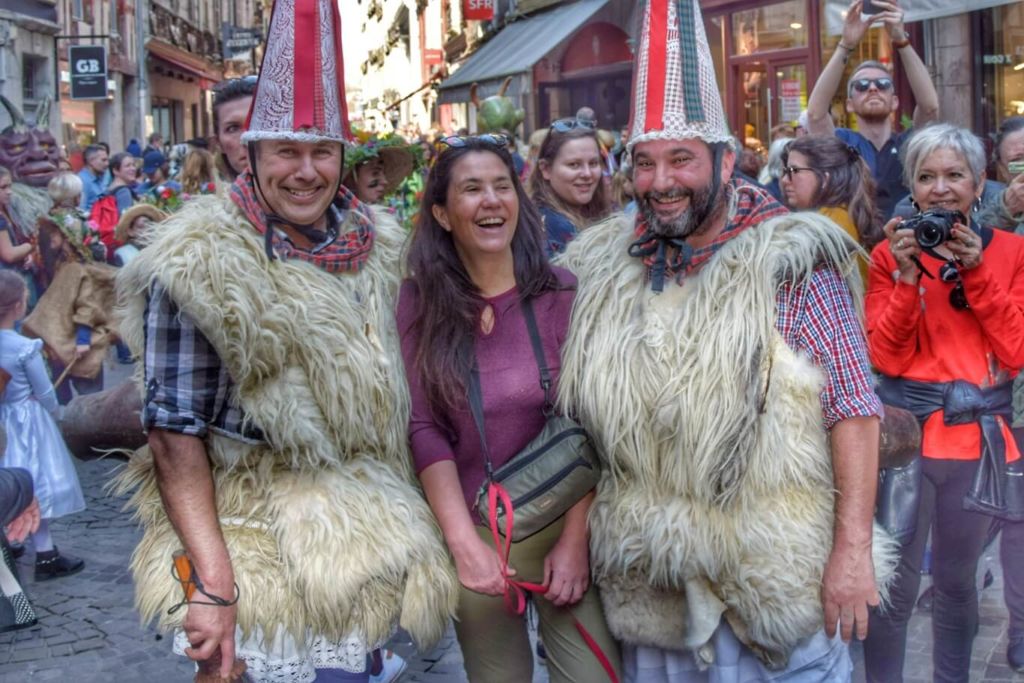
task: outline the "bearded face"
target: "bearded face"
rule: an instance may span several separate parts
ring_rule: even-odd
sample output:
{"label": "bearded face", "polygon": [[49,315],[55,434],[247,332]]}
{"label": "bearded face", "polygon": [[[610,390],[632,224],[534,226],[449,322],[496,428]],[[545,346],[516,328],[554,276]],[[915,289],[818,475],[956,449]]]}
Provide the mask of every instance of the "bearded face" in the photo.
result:
{"label": "bearded face", "polygon": [[57,141],[47,128],[12,127],[3,131],[0,135],[0,164],[8,168],[12,173],[14,180],[35,187],[45,187],[58,171],[59,153]]}
{"label": "bearded face", "polygon": [[[708,186],[696,189],[678,188],[663,192],[653,190],[642,197],[639,203],[639,207],[648,226],[657,235],[670,238],[683,238],[700,233],[707,227],[709,217],[713,212],[717,197],[713,197],[710,183]],[[687,206],[679,215],[666,219],[661,218],[652,206],[652,200],[664,203],[686,200]]]}
{"label": "bearded face", "polygon": [[638,143],[633,150],[634,172],[633,184],[638,201],[638,209],[648,228],[657,235],[674,239],[679,239],[701,234],[711,229],[725,205],[725,183],[732,175],[735,157],[731,149],[722,148],[716,153],[710,145],[699,139],[670,140],[657,139]]}

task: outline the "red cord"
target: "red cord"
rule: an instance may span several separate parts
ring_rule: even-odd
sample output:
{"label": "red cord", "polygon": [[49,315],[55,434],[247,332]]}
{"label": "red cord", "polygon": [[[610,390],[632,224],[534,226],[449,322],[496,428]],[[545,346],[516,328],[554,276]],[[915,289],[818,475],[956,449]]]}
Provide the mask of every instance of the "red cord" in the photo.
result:
{"label": "red cord", "polygon": [[[506,489],[498,483],[490,482],[488,489],[489,524],[495,546],[498,553],[505,584],[504,601],[507,609],[516,615],[522,615],[526,607],[526,593],[531,592],[542,595],[548,591],[547,587],[541,584],[516,580],[509,575],[508,560],[510,555],[514,522],[514,512],[510,497]],[[611,683],[620,683],[609,659],[600,646],[570,609],[576,628],[587,645],[606,672]],[[497,505],[499,501],[506,512],[504,542],[502,542],[497,519]]]}

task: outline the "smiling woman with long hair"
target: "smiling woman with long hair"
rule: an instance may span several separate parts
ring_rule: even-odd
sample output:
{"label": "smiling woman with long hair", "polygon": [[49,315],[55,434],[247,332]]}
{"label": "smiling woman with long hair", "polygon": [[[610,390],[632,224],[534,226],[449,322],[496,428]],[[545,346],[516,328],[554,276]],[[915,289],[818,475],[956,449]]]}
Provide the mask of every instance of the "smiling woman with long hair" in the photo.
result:
{"label": "smiling woman with long hair", "polygon": [[596,131],[590,122],[574,119],[561,119],[553,123],[540,148],[536,164],[529,178],[530,195],[540,211],[547,238],[547,252],[549,256],[562,252],[579,231],[607,217],[610,212],[609,192],[603,180],[603,163]]}
{"label": "smiling woman with long hair", "polygon": [[[502,135],[446,138],[429,175],[408,258],[409,279],[401,287],[397,316],[412,403],[409,433],[416,470],[453,556],[462,587],[456,628],[470,681],[492,683],[531,680],[532,660],[524,618],[506,612],[502,597],[508,587],[499,557],[475,509],[476,495],[485,481],[484,447],[496,469],[520,452],[541,430],[546,421],[544,396],[522,302],[528,299],[535,313],[536,327],[553,382],[557,383],[561,345],[566,337],[576,282],[569,272],[549,265],[545,257],[539,216],[522,189]],[[590,586],[586,518],[593,493],[589,493],[551,525],[512,545],[509,563],[516,578],[545,585],[546,592],[536,602],[553,682],[597,682],[607,676],[575,627],[574,613],[617,669],[619,655],[605,623],[596,589]],[[478,376],[483,417],[483,438],[471,414],[467,392],[472,370]]]}

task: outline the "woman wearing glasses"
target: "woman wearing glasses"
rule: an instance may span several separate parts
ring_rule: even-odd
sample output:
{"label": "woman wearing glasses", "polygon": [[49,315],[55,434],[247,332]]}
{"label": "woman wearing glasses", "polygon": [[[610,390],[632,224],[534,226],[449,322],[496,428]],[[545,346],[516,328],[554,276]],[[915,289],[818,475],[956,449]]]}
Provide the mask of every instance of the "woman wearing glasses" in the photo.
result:
{"label": "woman wearing glasses", "polygon": [[[923,424],[920,499],[916,534],[905,547],[888,608],[872,615],[865,649],[868,681],[901,681],[907,624],[918,593],[923,549],[932,529],[934,596],[933,623],[935,681],[968,681],[972,643],[978,626],[977,563],[995,517],[976,511],[986,500],[975,483],[983,459],[1012,463],[1021,457],[1009,429],[1011,380],[1024,365],[1024,238],[967,220],[981,193],[985,177],[985,154],[981,142],[969,131],[942,123],[921,130],[908,142],[904,164],[905,179],[919,212],[945,211],[945,215],[919,216],[917,231],[893,219],[884,228],[887,239],[873,250],[866,304],[867,332],[871,360],[883,375],[878,392],[885,402],[911,410]],[[993,515],[1006,514],[996,505],[989,506]]]}
{"label": "woman wearing glasses", "polygon": [[[833,136],[809,135],[792,141],[782,153],[782,173],[780,184],[787,205],[794,210],[815,210],[834,221],[862,246],[869,250],[882,238],[874,199],[875,185],[868,167],[855,149]],[[862,279],[866,284],[868,272],[866,260],[860,262]]]}
{"label": "woman wearing glasses", "polygon": [[[532,657],[524,618],[506,611],[503,596],[510,587],[485,521],[476,512],[477,495],[485,479],[484,448],[496,469],[524,448],[543,427],[545,400],[523,302],[529,299],[543,353],[555,384],[575,291],[575,278],[567,271],[550,266],[544,254],[540,218],[518,180],[504,136],[446,137],[429,174],[407,261],[410,276],[400,291],[397,316],[412,404],[409,433],[416,470],[451,551],[462,587],[456,629],[470,682],[513,683],[532,680]],[[590,584],[586,517],[593,494],[589,493],[551,525],[512,545],[508,575],[546,587],[535,599],[552,681],[587,683],[608,679],[600,661],[578,631],[574,619],[578,619],[617,672],[619,663],[617,647],[607,630],[596,589]],[[478,377],[482,424],[479,428],[468,405],[471,376]]]}
{"label": "woman wearing glasses", "polygon": [[541,214],[546,235],[546,247],[549,256],[562,252],[579,231],[607,217],[610,212],[608,191],[603,182],[603,164],[596,129],[591,121],[572,118],[553,122],[540,149],[536,165],[529,179],[530,193]]}

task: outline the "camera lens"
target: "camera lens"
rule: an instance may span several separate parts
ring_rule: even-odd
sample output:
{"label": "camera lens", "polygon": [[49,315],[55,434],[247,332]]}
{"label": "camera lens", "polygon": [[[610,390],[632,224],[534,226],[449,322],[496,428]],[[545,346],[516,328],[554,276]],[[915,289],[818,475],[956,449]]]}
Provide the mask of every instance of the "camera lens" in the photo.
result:
{"label": "camera lens", "polygon": [[937,247],[949,239],[950,233],[949,227],[945,224],[926,220],[919,223],[915,228],[915,239],[921,247],[927,249]]}

